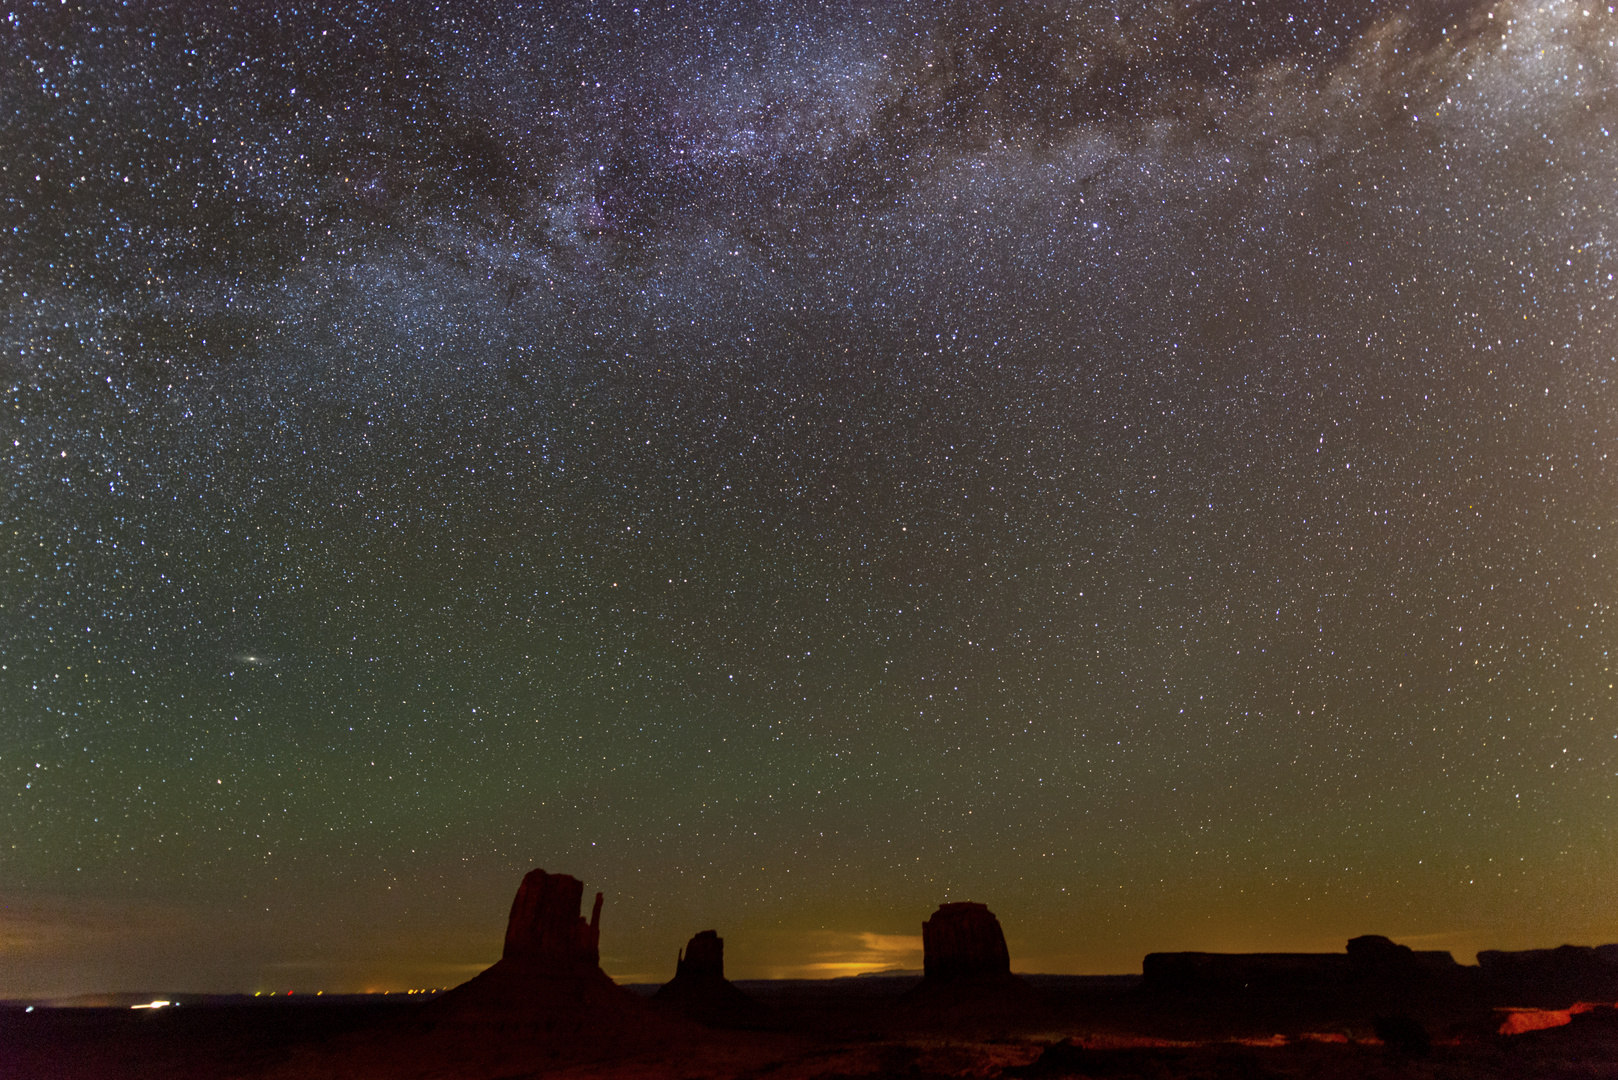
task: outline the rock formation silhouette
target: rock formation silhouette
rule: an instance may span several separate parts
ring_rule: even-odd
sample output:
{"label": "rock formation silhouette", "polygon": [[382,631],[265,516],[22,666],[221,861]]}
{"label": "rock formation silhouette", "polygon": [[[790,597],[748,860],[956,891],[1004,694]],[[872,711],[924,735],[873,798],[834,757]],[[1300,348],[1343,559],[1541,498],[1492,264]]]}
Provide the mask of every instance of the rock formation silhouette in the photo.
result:
{"label": "rock formation silhouette", "polygon": [[599,967],[600,917],[604,898],[598,892],[588,924],[580,914],[583,885],[571,876],[536,869],[525,875],[510,908],[502,958],[476,977],[446,993],[424,1008],[441,1017],[535,1022],[557,1032],[595,1032],[646,1014],[646,1005],[631,992],[615,984]]}
{"label": "rock formation silhouette", "polygon": [[1447,950],[1413,950],[1407,946],[1398,944],[1381,935],[1362,935],[1348,941],[1346,948],[1351,970],[1358,978],[1401,982],[1459,975],[1459,966]]}
{"label": "rock formation silhouette", "polygon": [[691,938],[686,947],[677,957],[676,982],[683,977],[689,980],[703,980],[724,979],[723,966],[723,941],[713,929],[700,932]]}
{"label": "rock formation silhouette", "polygon": [[1515,951],[1487,950],[1478,952],[1478,962],[1491,991],[1498,996],[1530,1000],[1584,997],[1611,1000],[1618,995],[1618,943],[1593,947],[1564,945],[1557,948]]}
{"label": "rock formation silhouette", "polygon": [[762,1019],[763,1009],[724,977],[723,942],[715,930],[704,930],[693,936],[677,958],[676,975],[656,992],[653,1000],[690,1018],[709,1025],[724,1027],[753,1026]]}
{"label": "rock formation silhouette", "polygon": [[1414,951],[1407,946],[1396,944],[1383,935],[1362,935],[1351,939],[1347,943],[1346,950],[1351,969],[1357,974],[1370,977],[1407,977],[1413,975],[1419,968]]}
{"label": "rock formation silhouette", "polygon": [[568,875],[552,875],[539,868],[527,874],[520,885],[509,914],[502,959],[527,962],[558,969],[595,968],[599,963],[600,914],[604,895],[596,893],[590,921],[587,925],[579,914],[583,888],[582,883]]}
{"label": "rock formation silhouette", "polygon": [[715,1035],[677,1016],[664,1015],[632,991],[618,985],[599,967],[602,897],[597,893],[589,922],[579,915],[584,886],[572,876],[535,869],[524,877],[511,904],[501,958],[473,978],[391,1022],[357,1030],[310,1047],[277,1075],[289,1080],[358,1080],[534,1076],[587,1063],[622,1062],[640,1056],[690,1058]]}
{"label": "rock formation silhouette", "polygon": [[1219,953],[1187,952],[1147,954],[1143,962],[1144,984],[1151,990],[1191,993],[1295,994],[1300,992],[1385,991],[1410,988],[1438,978],[1458,976],[1461,970],[1448,951],[1415,951],[1380,935],[1363,935],[1349,940],[1344,953]]}
{"label": "rock formation silhouette", "polygon": [[1009,954],[1002,929],[997,919],[984,904],[972,902],[957,902],[942,904],[931,918],[922,923],[925,977],[929,982],[940,983],[963,979],[1005,976],[1010,974]]}
{"label": "rock formation silhouette", "polygon": [[1002,1021],[1012,1014],[1025,1015],[1044,1006],[1043,994],[1011,972],[1008,948],[999,921],[985,904],[973,902],[943,903],[923,925],[924,975],[922,982],[904,995],[904,1006],[916,1016],[929,1015],[951,1024]]}

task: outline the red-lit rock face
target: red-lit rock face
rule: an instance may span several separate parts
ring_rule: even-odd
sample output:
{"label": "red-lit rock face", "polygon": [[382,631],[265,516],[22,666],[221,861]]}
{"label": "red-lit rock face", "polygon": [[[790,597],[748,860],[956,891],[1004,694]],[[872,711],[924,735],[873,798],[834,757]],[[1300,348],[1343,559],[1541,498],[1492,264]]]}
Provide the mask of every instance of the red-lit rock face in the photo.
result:
{"label": "red-lit rock face", "polygon": [[944,903],[923,926],[925,979],[930,983],[945,982],[966,978],[1009,975],[1009,954],[1000,923],[984,904],[970,902]]}
{"label": "red-lit rock face", "polygon": [[579,913],[583,889],[582,882],[568,875],[547,873],[537,868],[524,877],[512,904],[505,938],[503,959],[534,962],[547,966],[596,968],[599,963],[599,920],[603,896],[597,892],[590,923],[586,923]]}

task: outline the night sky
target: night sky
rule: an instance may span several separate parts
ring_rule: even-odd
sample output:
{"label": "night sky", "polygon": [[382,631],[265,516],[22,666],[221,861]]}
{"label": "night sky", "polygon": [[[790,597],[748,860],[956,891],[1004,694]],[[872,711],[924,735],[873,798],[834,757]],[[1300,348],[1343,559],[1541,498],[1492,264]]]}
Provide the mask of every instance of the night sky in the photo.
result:
{"label": "night sky", "polygon": [[287,6],[16,1],[0,24],[0,997],[107,990],[350,990],[452,985],[497,958],[511,894],[536,865],[604,890],[603,967],[620,980],[663,981],[692,932],[719,929],[733,978],[920,967],[919,922],[945,899],[988,902],[1022,971],[1130,972],[1150,949],[1335,949],[1360,932],[1457,952],[1618,940],[1618,625],[1618,17],[1604,1],[1132,0],[1086,3],[654,3]]}

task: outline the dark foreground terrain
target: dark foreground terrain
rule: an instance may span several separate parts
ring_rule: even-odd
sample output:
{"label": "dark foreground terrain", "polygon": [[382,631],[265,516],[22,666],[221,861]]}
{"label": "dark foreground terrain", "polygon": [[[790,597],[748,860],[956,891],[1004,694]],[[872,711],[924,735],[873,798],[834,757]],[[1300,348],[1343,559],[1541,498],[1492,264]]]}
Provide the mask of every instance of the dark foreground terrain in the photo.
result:
{"label": "dark foreground terrain", "polygon": [[[872,977],[821,982],[738,983],[758,1005],[741,1027],[706,1027],[657,1005],[643,987],[629,1013],[599,1019],[572,1014],[561,1020],[453,1013],[410,999],[194,1004],[169,1009],[4,1007],[0,1012],[0,1077],[32,1080],[171,1077],[312,1078],[679,1077],[686,1078],[1069,1077],[1144,1078],[1385,1077],[1618,1078],[1618,1012],[1609,1005],[1567,1015],[1567,1022],[1510,1036],[1498,1031],[1513,1014],[1479,994],[1405,995],[1399,1000],[1279,993],[1164,994],[1129,978],[1031,977],[1032,997],[922,996],[913,977]],[[1524,1012],[1519,1026],[1560,1021],[1562,1016]],[[1518,1005],[1563,1010],[1571,1001],[1544,999]]]}

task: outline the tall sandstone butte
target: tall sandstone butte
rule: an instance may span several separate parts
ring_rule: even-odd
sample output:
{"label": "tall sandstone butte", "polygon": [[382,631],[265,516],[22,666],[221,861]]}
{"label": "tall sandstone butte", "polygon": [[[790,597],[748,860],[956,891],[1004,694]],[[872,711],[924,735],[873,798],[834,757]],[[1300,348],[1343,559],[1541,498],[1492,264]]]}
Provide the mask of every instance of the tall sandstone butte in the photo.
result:
{"label": "tall sandstone butte", "polygon": [[944,983],[964,979],[1005,977],[1010,975],[1009,953],[1001,926],[986,905],[974,902],[955,902],[942,904],[929,920],[922,923],[925,979],[930,983]]}
{"label": "tall sandstone butte", "polygon": [[558,1037],[592,1037],[645,1021],[647,1008],[633,993],[615,984],[599,967],[600,916],[603,900],[598,892],[589,923],[579,915],[583,884],[572,876],[535,869],[525,876],[510,907],[502,958],[472,979],[441,996],[429,1006],[436,1015],[462,1020],[537,1021]]}
{"label": "tall sandstone butte", "polygon": [[896,1015],[922,1029],[977,1030],[985,1034],[1018,1030],[1050,1022],[1051,1017],[1043,994],[1011,971],[1008,948],[999,921],[983,903],[955,902],[942,904],[923,925],[924,978],[902,996]]}
{"label": "tall sandstone butte", "polygon": [[695,978],[724,978],[723,967],[723,941],[713,929],[700,932],[692,937],[683,951],[677,956],[676,979],[685,976]]}
{"label": "tall sandstone butte", "polygon": [[677,959],[676,973],[673,979],[658,990],[653,1000],[701,1022],[715,1026],[747,1026],[759,1021],[762,1014],[760,1006],[725,978],[723,962],[723,941],[714,930],[704,930],[693,936]]}
{"label": "tall sandstone butte", "polygon": [[600,915],[603,903],[602,893],[596,893],[590,921],[586,923],[580,913],[583,883],[567,874],[548,874],[544,869],[534,869],[524,877],[511,906],[503,949],[503,960],[561,969],[593,969],[599,965]]}

